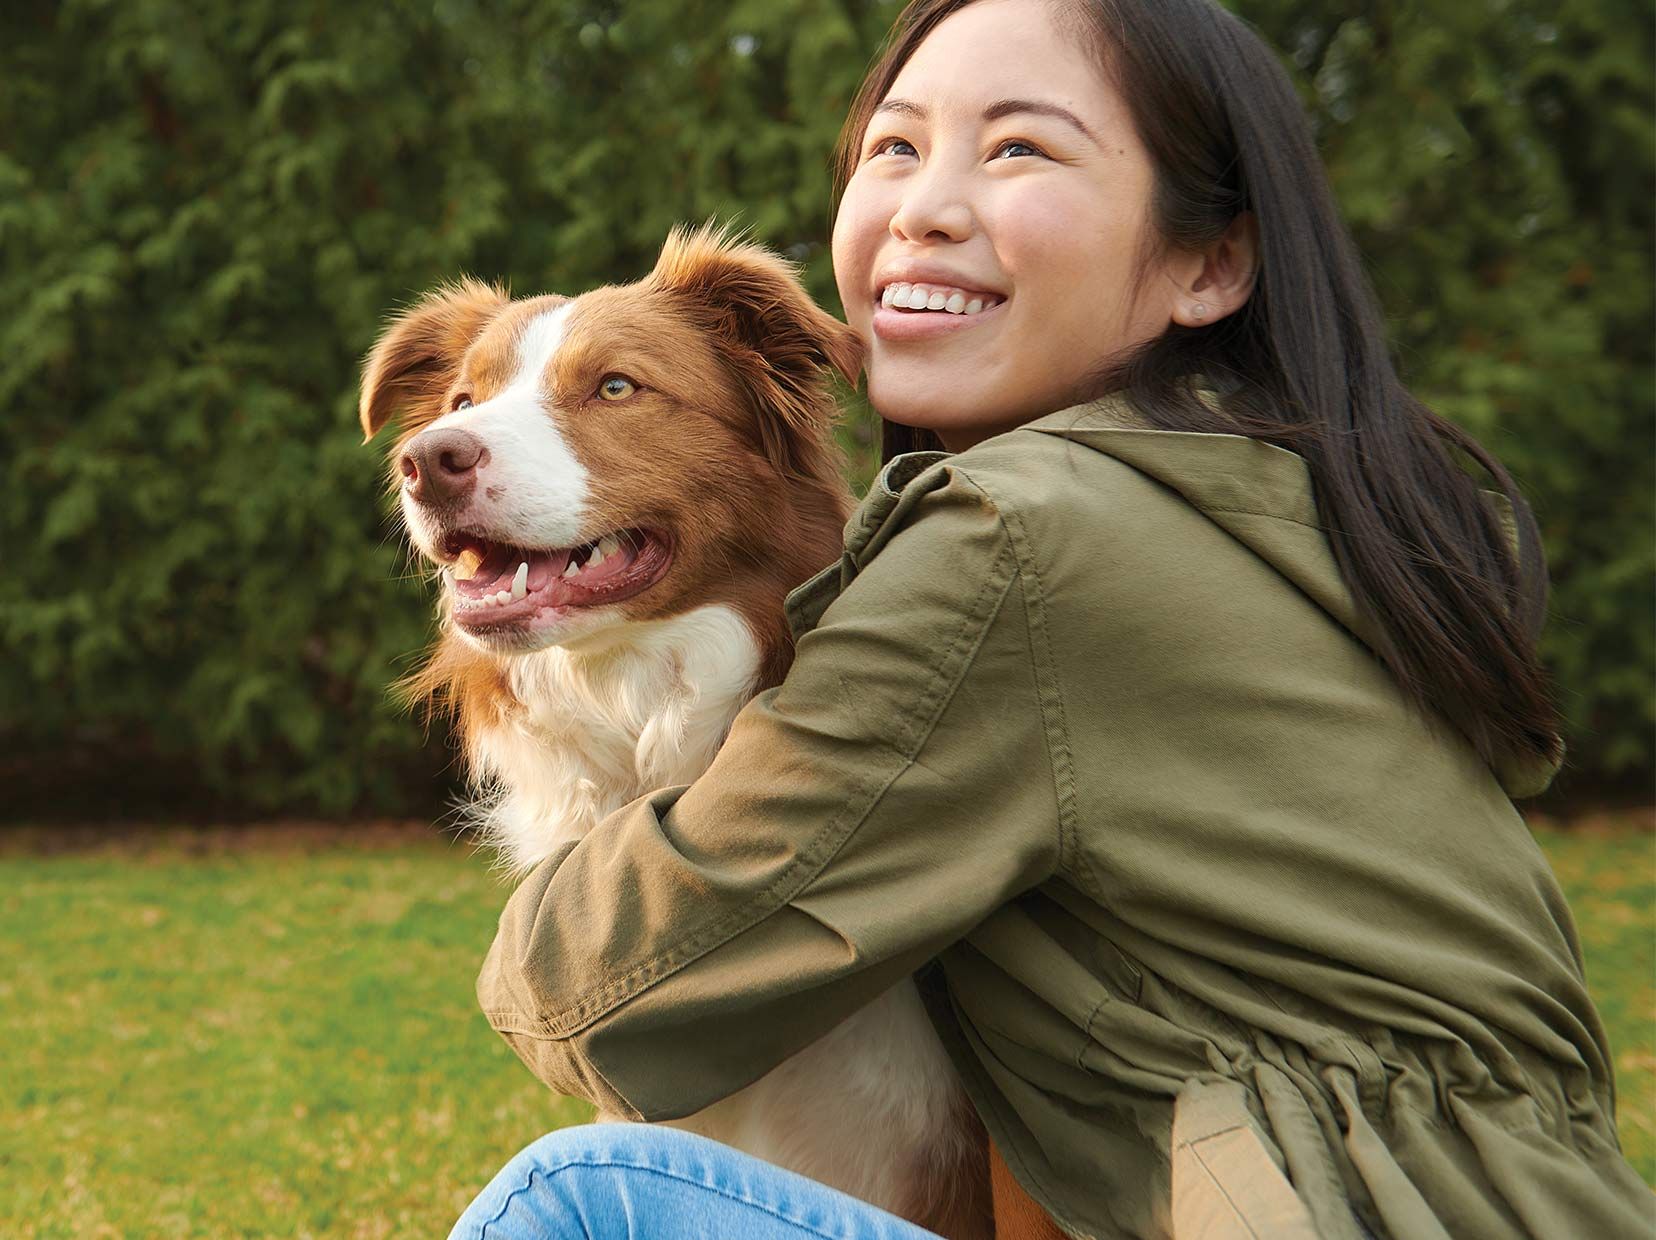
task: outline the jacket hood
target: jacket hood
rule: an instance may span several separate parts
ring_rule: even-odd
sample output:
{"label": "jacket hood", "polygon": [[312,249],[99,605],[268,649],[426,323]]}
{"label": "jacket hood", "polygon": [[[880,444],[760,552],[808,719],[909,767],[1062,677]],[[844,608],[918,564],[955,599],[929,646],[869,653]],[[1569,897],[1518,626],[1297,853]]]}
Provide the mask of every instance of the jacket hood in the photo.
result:
{"label": "jacket hood", "polygon": [[[1299,454],[1248,436],[1150,429],[1123,396],[1113,395],[1037,418],[1011,433],[1029,431],[1056,436],[1114,457],[1173,490],[1260,557],[1326,613],[1374,651],[1378,648],[1373,622],[1360,614],[1339,570],[1316,507],[1309,467]],[[1493,769],[1509,798],[1531,797],[1545,790],[1563,762],[1561,742],[1550,761],[1507,755]],[[1510,535],[1515,530],[1511,510],[1504,496],[1489,492]],[[1199,393],[1211,402],[1212,392]]]}

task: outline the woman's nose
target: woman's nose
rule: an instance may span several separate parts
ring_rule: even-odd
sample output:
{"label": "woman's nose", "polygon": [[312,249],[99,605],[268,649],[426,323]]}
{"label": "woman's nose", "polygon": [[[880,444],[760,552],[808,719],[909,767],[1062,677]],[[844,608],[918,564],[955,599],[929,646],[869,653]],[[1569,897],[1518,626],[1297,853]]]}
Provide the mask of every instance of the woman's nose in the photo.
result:
{"label": "woman's nose", "polygon": [[909,241],[963,241],[969,236],[973,228],[974,216],[960,178],[940,169],[929,173],[923,172],[908,181],[902,199],[890,221],[889,230],[896,239]]}

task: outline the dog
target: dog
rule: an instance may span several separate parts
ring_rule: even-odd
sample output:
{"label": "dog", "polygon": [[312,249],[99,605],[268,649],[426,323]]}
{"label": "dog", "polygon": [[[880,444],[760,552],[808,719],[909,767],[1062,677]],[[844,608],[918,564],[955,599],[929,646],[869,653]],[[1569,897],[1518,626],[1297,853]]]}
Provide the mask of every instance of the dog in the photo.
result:
{"label": "dog", "polygon": [[[628,802],[657,788],[693,782],[707,767],[745,701],[781,680],[794,653],[782,602],[788,591],[839,557],[850,502],[833,437],[830,368],[855,383],[863,351],[856,333],[815,306],[783,259],[708,227],[673,230],[646,279],[569,298],[553,295],[518,299],[471,279],[438,289],[390,321],[365,363],[359,412],[367,441],[400,413],[389,478],[414,547],[438,569],[440,639],[409,690],[454,712],[473,792],[467,814],[511,871],[524,872]],[[904,982],[750,1086],[676,1125],[715,1138],[960,1240],[990,1234],[984,1135],[911,983]]]}

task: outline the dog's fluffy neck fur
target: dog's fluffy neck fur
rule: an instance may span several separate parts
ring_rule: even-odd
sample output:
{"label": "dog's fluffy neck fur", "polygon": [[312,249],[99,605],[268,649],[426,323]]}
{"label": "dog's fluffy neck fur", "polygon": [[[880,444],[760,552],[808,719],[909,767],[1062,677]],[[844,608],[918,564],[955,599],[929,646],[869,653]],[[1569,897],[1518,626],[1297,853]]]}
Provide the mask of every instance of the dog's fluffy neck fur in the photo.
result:
{"label": "dog's fluffy neck fur", "polygon": [[648,791],[690,782],[708,768],[736,713],[756,689],[764,659],[747,623],[732,608],[714,603],[670,619],[625,626],[625,640],[600,647],[554,647],[512,659],[501,671],[512,705],[467,729],[470,774],[479,794],[467,813],[509,870],[524,871],[590,830],[605,815]]}
{"label": "dog's fluffy neck fur", "polygon": [[741,575],[725,581],[724,598],[663,619],[629,621],[577,643],[512,656],[484,652],[448,630],[426,664],[403,684],[408,699],[451,711],[457,719],[473,795],[460,815],[508,873],[521,873],[590,830],[605,815],[647,792],[694,781],[709,767],[737,712],[754,693],[780,682],[793,656],[793,640],[781,601],[789,590],[835,559],[850,505],[832,456],[823,452],[818,475],[777,488],[767,542],[756,556],[734,557]]}

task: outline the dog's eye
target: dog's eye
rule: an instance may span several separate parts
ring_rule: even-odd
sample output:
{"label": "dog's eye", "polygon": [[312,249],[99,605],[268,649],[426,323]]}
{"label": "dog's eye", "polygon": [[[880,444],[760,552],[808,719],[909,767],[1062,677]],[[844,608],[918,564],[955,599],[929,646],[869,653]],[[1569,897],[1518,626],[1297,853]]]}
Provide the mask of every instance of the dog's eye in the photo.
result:
{"label": "dog's eye", "polygon": [[459,411],[472,407],[473,403],[469,394],[461,394],[452,402],[452,411]]}
{"label": "dog's eye", "polygon": [[638,390],[633,382],[621,375],[608,375],[600,382],[598,394],[601,399],[611,401],[626,400]]}

